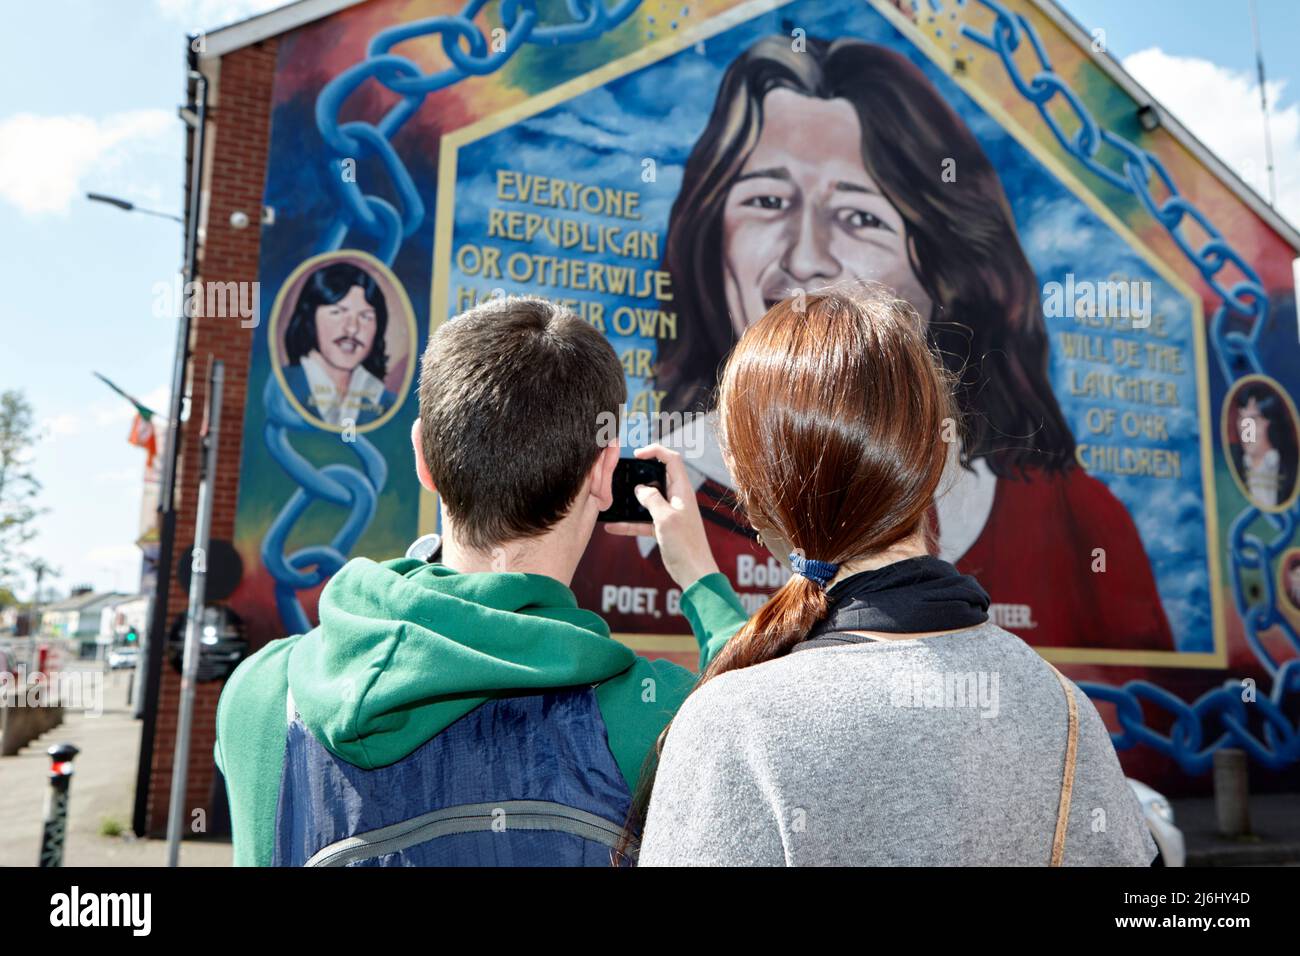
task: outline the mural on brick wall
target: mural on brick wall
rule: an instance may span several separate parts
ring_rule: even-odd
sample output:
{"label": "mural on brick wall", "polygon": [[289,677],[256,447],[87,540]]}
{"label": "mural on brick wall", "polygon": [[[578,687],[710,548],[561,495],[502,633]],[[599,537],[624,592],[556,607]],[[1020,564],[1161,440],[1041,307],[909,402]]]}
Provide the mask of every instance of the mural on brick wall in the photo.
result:
{"label": "mural on brick wall", "polygon": [[[738,336],[778,298],[840,279],[884,282],[914,305],[958,382],[963,424],[951,437],[951,468],[932,512],[940,552],[990,591],[993,619],[1063,666],[1097,700],[1130,772],[1169,787],[1205,771],[1217,746],[1244,746],[1264,773],[1293,773],[1300,751],[1295,723],[1300,671],[1300,536],[1296,536],[1299,366],[1289,247],[1168,134],[1143,132],[1133,102],[1080,47],[1027,2],[794,2],[632,3],[522,6],[375,0],[284,35],[279,46],[266,200],[278,217],[262,234],[261,281],[278,294],[253,350],[236,538],[248,570],[234,602],[260,641],[310,628],[320,585],[351,556],[393,557],[436,522],[436,502],[420,492],[410,465],[415,363],[430,328],[488,296],[531,292],[563,302],[609,337],[624,364],[629,394],[622,439],[629,448],[658,437],[687,456],[718,561],[752,608],[786,577],[738,512],[708,405],[719,365]],[[597,532],[573,588],[632,647],[692,663],[694,646],[652,542]]]}

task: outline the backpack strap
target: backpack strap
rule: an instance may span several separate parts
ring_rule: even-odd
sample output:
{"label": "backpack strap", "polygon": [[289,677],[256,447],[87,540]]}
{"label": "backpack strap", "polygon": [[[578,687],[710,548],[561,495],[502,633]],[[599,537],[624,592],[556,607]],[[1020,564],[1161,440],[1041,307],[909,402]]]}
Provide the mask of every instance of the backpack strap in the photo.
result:
{"label": "backpack strap", "polygon": [[1051,853],[1050,866],[1057,867],[1062,865],[1072,794],[1077,756],[1078,734],[1078,708],[1073,686],[1055,667],[1049,664],[1065,693],[1068,707],[1068,734],[1065,763],[1060,794],[1056,824]]}

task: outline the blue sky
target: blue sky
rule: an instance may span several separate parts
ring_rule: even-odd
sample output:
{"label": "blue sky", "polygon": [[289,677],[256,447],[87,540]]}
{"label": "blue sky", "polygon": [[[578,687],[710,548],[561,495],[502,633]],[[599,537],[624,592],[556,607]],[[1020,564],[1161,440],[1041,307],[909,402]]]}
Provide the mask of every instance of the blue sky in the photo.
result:
{"label": "blue sky", "polygon": [[[47,508],[30,549],[59,568],[58,591],[77,583],[134,591],[138,582],[138,529],[143,453],[125,444],[132,410],[91,375],[98,370],[159,409],[165,408],[175,321],[153,315],[153,288],[176,274],[181,254],[181,226],[168,220],[124,213],[80,198],[87,189],[112,193],[167,212],[178,212],[182,197],[182,132],[175,112],[183,97],[184,33],[217,26],[278,4],[255,0],[28,0],[7,5],[6,30],[0,33],[0,314],[8,347],[0,351],[0,388],[22,389],[35,406],[44,437],[35,450],[35,471],[45,486],[40,502]],[[1263,190],[1262,132],[1247,0],[1064,0],[1064,7],[1086,27],[1104,29],[1106,44],[1160,100],[1248,180]],[[1292,0],[1259,0],[1277,166],[1279,208],[1300,223],[1300,56],[1300,4]]]}

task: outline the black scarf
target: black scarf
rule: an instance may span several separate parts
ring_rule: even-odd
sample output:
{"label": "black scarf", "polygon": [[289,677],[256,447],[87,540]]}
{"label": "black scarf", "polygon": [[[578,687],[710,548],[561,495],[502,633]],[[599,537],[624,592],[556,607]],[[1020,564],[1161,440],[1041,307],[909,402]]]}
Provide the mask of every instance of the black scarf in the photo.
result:
{"label": "black scarf", "polygon": [[989,596],[973,577],[961,573],[951,563],[927,555],[908,559],[853,575],[834,585],[828,592],[829,611],[826,617],[814,626],[807,637],[795,649],[868,641],[872,639],[842,632],[855,631],[876,631],[890,633],[916,633],[951,630],[976,626],[988,620]]}

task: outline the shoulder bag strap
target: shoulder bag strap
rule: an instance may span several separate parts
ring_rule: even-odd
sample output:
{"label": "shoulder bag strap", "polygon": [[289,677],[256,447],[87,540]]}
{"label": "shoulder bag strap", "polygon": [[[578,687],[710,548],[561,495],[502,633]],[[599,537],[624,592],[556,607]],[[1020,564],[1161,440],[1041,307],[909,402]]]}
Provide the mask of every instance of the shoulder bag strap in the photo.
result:
{"label": "shoulder bag strap", "polygon": [[1068,735],[1065,764],[1061,788],[1055,832],[1052,845],[1050,866],[1057,867],[1062,865],[1072,794],[1077,756],[1078,734],[1078,709],[1073,686],[1055,667],[1049,664],[1065,693],[1068,706]]}

